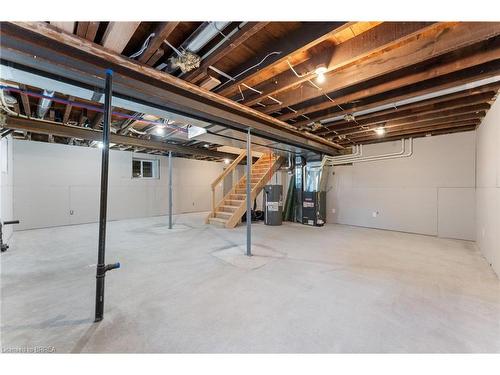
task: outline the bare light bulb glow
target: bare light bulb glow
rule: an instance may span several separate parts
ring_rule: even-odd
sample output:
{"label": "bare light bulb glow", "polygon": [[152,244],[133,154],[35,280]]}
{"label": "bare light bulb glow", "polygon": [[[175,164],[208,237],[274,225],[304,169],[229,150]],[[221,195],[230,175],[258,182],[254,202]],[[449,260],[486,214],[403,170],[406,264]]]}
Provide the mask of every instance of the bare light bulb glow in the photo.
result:
{"label": "bare light bulb glow", "polygon": [[326,79],[324,74],[318,74],[316,79],[318,83],[324,83]]}
{"label": "bare light bulb glow", "polygon": [[230,160],[228,159],[224,159],[224,164],[228,165],[230,162]]}
{"label": "bare light bulb glow", "polygon": [[156,134],[161,136],[165,134],[165,130],[164,127],[158,126],[155,128],[155,132]]}
{"label": "bare light bulb glow", "polygon": [[384,127],[379,127],[375,129],[376,134],[380,136],[384,135],[386,131]]}
{"label": "bare light bulb glow", "polygon": [[316,80],[317,80],[318,83],[322,83],[325,82],[326,79],[325,74],[327,72],[327,68],[324,66],[320,66],[316,68],[315,73],[317,76]]}
{"label": "bare light bulb glow", "polygon": [[97,145],[98,148],[101,149],[105,146],[104,145],[103,142],[98,142]]}

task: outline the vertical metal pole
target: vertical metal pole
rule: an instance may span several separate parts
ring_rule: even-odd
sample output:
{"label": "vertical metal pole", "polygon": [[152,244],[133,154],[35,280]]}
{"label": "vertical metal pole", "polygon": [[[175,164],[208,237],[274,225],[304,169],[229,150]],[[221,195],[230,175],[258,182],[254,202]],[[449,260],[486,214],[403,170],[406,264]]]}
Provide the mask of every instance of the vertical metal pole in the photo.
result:
{"label": "vertical metal pole", "polygon": [[113,72],[107,69],[106,74],[105,97],[104,106],[103,145],[102,150],[100,196],[99,236],[98,243],[98,257],[96,277],[96,294],[95,317],[95,323],[103,319],[104,295],[104,285],[106,269],[105,260],[105,248],[106,232],[107,210],[108,176],[109,158],[109,141],[111,117],[112,81],[112,76]]}
{"label": "vertical metal pole", "polygon": [[172,229],[172,151],[169,151],[169,198],[169,229]]}
{"label": "vertical metal pole", "polygon": [[247,239],[246,250],[246,255],[251,257],[251,202],[251,167],[252,163],[251,146],[251,135],[250,128],[248,128],[247,137],[247,151],[246,182],[247,209],[246,214]]}

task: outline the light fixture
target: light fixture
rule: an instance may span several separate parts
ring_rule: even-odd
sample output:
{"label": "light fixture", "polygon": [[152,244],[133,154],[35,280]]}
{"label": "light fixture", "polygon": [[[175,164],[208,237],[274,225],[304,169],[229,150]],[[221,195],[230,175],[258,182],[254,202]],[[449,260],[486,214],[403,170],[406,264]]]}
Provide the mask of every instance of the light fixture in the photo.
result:
{"label": "light fixture", "polygon": [[226,158],[225,160],[224,158],[224,164],[228,165],[229,163],[230,165],[230,160]]}
{"label": "light fixture", "polygon": [[98,142],[97,145],[98,148],[101,149],[105,146],[104,145],[103,142]]}
{"label": "light fixture", "polygon": [[347,115],[343,115],[345,116],[343,117],[346,122],[350,122],[355,121],[355,116],[352,114],[345,114]]}
{"label": "light fixture", "polygon": [[325,74],[327,71],[325,64],[321,64],[316,67],[315,73],[317,77],[317,79],[316,77],[318,83],[323,83],[325,80]]}
{"label": "light fixture", "polygon": [[156,134],[161,136],[165,134],[165,128],[162,126],[156,126],[155,131]]}
{"label": "light fixture", "polygon": [[380,136],[384,135],[386,131],[384,127],[379,127],[375,129],[375,133]]}

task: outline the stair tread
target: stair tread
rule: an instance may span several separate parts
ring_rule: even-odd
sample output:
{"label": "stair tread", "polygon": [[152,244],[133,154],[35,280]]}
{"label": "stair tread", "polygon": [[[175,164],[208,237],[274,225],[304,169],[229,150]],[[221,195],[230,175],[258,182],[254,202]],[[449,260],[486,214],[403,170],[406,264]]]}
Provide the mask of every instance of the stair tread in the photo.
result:
{"label": "stair tread", "polygon": [[220,218],[212,217],[210,219],[209,217],[209,222],[212,221],[223,223],[225,224],[228,221],[225,219]]}
{"label": "stair tread", "polygon": [[[241,212],[242,205],[246,202],[247,195],[246,190],[247,177],[245,174],[233,187],[233,189],[220,204],[214,214],[215,217],[210,217],[208,220],[209,223],[218,224],[222,224],[227,227],[233,227],[236,212]],[[253,197],[253,194],[263,189],[262,180],[270,180],[270,172],[275,168],[279,158],[268,154],[262,156],[251,166],[250,183]]]}

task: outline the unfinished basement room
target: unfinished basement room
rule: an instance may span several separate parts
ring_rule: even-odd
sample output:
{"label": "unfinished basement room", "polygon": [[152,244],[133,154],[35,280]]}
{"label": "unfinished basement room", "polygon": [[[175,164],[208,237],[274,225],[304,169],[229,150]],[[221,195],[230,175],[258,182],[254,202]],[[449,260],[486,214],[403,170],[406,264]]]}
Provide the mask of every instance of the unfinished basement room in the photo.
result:
{"label": "unfinished basement room", "polygon": [[500,22],[404,21],[17,21],[1,21],[0,127],[1,145],[1,346],[4,353],[500,353],[500,104],[496,100],[500,86]]}

